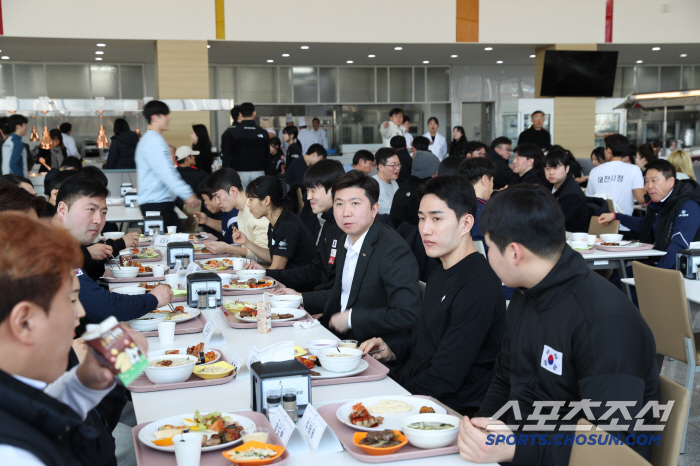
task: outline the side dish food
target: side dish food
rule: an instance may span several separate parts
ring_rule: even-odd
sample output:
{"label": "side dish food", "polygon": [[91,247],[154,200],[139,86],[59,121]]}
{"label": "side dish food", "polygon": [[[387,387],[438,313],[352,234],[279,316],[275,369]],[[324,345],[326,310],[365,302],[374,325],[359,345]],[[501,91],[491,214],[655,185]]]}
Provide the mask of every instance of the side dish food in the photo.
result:
{"label": "side dish food", "polygon": [[361,439],[359,444],[378,448],[388,448],[396,446],[401,444],[393,430],[387,430],[372,432],[368,432],[365,438]]}
{"label": "side dish food", "polygon": [[384,418],[377,416],[377,417],[370,415],[369,411],[361,404],[363,403],[359,403],[353,406],[352,411],[349,417],[350,422],[355,425],[368,428],[373,428],[379,426],[383,422]]}

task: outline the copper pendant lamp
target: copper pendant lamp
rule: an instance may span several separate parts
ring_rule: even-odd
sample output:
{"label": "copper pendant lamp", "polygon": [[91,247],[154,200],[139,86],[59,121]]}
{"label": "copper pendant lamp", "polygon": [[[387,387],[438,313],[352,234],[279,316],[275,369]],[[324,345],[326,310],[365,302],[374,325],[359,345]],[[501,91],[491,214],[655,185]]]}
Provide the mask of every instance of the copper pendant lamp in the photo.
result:
{"label": "copper pendant lamp", "polygon": [[100,126],[96,143],[97,148],[104,149],[109,149],[109,142],[106,136],[106,133],[103,125],[102,124],[102,117],[103,111],[98,111],[100,122]]}

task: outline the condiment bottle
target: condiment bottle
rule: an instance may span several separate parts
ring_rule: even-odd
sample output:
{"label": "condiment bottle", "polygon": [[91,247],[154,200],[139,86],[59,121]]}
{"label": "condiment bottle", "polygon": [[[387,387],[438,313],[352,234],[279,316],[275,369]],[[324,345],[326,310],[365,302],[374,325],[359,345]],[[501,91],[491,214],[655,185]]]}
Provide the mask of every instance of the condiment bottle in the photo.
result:
{"label": "condiment bottle", "polygon": [[190,256],[186,254],[186,255],[179,256],[182,258],[182,263],[183,267],[187,268],[189,266],[190,260]]}
{"label": "condiment bottle", "polygon": [[281,394],[280,390],[270,390],[266,392],[267,410],[267,415],[268,419],[272,419],[272,418],[279,406],[281,402]]}
{"label": "condiment bottle", "polygon": [[283,395],[283,405],[284,409],[292,420],[295,422],[297,421],[297,398],[295,389],[285,389]]}
{"label": "condiment bottle", "polygon": [[208,307],[213,309],[217,307],[216,290],[212,289],[209,289],[207,293],[208,303]]}
{"label": "condiment bottle", "polygon": [[197,292],[198,298],[198,309],[202,310],[207,308],[207,291],[205,290],[200,290]]}

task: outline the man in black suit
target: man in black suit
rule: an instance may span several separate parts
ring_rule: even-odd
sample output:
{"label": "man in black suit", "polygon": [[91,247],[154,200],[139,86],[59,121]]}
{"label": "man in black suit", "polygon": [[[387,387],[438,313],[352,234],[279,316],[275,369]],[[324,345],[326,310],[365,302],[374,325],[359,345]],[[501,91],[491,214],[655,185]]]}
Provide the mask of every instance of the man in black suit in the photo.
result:
{"label": "man in black suit", "polygon": [[[362,341],[379,335],[387,344],[401,344],[409,338],[420,319],[420,304],[418,280],[418,265],[408,245],[395,231],[383,224],[374,221],[378,211],[379,186],[376,180],[359,171],[353,170],[341,177],[333,187],[333,211],[336,222],[345,234],[333,246],[329,260],[337,261],[335,281],[333,289],[302,293],[305,307],[323,307],[321,322],[339,337]],[[285,288],[285,294],[300,294],[295,291]]]}

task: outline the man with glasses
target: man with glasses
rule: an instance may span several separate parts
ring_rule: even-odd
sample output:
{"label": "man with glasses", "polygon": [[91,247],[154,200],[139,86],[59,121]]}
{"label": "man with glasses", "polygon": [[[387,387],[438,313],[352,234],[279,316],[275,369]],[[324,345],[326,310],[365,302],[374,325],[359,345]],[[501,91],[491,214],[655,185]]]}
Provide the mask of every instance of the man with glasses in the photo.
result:
{"label": "man with glasses", "polygon": [[542,150],[550,150],[552,146],[551,141],[551,136],[549,132],[543,128],[545,120],[545,115],[542,111],[538,110],[532,113],[531,118],[532,123],[531,127],[523,131],[518,138],[518,145],[526,143],[534,144]]}
{"label": "man with glasses", "polygon": [[399,157],[395,150],[391,148],[384,147],[379,149],[375,155],[375,160],[377,168],[377,173],[373,177],[379,184],[380,189],[378,214],[390,214],[393,199],[395,194],[398,189],[398,185],[397,181],[402,164],[400,162]]}
{"label": "man with glasses", "polygon": [[494,180],[494,189],[501,189],[509,184],[509,183],[513,177],[513,172],[509,166],[509,161],[512,150],[512,143],[510,139],[502,136],[495,139],[492,143],[490,148],[488,148],[486,153],[487,157],[494,161],[497,167],[497,171]]}

